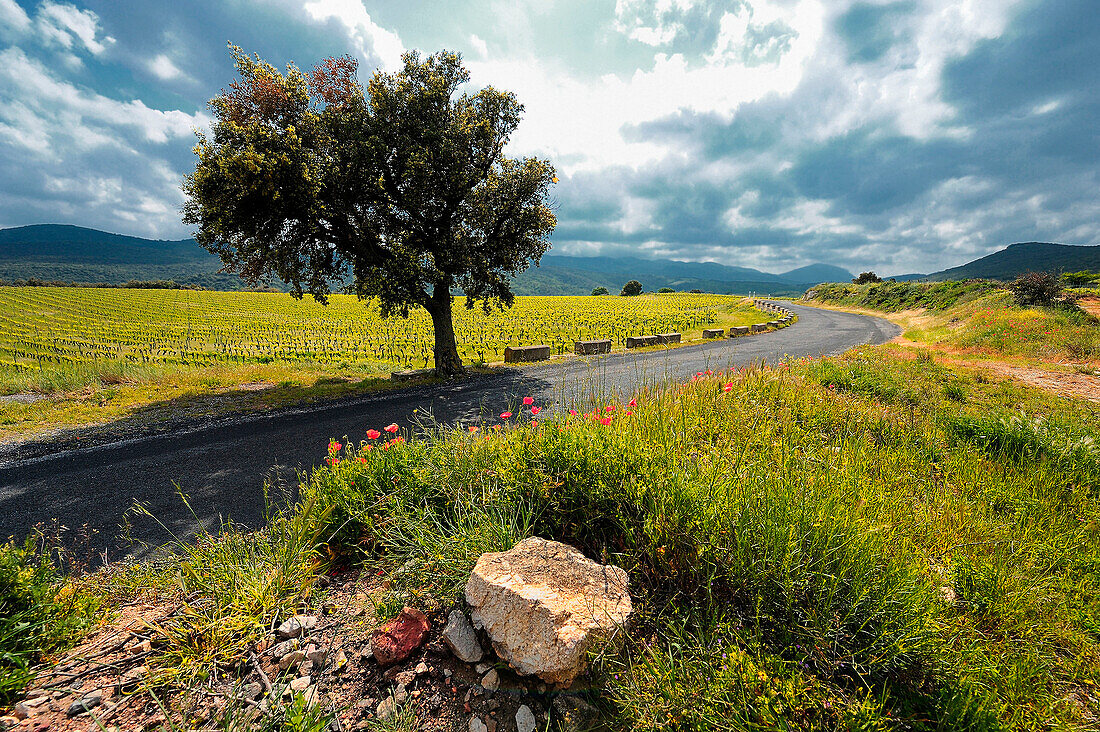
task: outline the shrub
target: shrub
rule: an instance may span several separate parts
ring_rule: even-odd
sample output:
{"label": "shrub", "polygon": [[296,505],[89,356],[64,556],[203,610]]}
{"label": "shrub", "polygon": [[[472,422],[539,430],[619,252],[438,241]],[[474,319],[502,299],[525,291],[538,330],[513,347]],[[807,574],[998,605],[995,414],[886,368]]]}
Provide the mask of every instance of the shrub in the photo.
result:
{"label": "shrub", "polygon": [[624,285],[621,292],[621,296],[636,296],[642,294],[643,288],[640,282],[636,280],[631,280]]}
{"label": "shrub", "polygon": [[672,288],[668,287],[663,287],[656,291],[660,294],[674,293],[676,291]]}
{"label": "shrub", "polygon": [[66,585],[49,554],[39,550],[32,535],[21,545],[9,542],[0,546],[0,706],[6,705],[34,678],[30,668],[45,655],[64,646],[88,623],[95,607],[92,601]]}
{"label": "shrub", "polygon": [[1062,292],[1062,284],[1057,276],[1051,273],[1045,273],[1031,272],[1020,276],[1007,286],[1012,293],[1016,304],[1022,306],[1052,306]]}
{"label": "shrub", "polygon": [[605,287],[601,286],[593,289],[592,296],[609,295],[609,290]]}
{"label": "shrub", "polygon": [[872,271],[862,273],[856,278],[852,280],[854,284],[859,284],[878,283],[882,282],[882,278],[878,276]]}

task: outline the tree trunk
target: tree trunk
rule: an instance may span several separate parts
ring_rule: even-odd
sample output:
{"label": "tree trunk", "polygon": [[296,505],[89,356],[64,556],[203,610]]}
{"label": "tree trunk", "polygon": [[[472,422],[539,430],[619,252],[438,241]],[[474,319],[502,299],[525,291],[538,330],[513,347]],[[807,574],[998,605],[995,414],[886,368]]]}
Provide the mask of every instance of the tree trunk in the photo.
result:
{"label": "tree trunk", "polygon": [[452,299],[449,287],[441,283],[436,285],[426,308],[432,317],[434,332],[434,356],[436,373],[440,376],[447,376],[464,372],[464,368],[458,353],[452,318]]}

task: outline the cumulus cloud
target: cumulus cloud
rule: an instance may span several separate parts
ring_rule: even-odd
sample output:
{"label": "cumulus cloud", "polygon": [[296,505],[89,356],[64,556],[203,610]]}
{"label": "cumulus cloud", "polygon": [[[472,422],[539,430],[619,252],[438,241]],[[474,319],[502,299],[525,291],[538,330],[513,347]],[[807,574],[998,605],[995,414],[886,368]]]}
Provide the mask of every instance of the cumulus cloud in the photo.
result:
{"label": "cumulus cloud", "polygon": [[1089,0],[621,0],[612,5],[594,3],[496,2],[452,8],[443,16],[430,0],[384,3],[373,0],[265,0],[120,3],[0,0],[0,108],[0,225],[59,219],[141,234],[178,235],[179,180],[192,164],[191,127],[205,125],[204,102],[234,77],[225,38],[275,63],[308,66],[325,56],[351,52],[362,61],[363,74],[397,67],[405,48],[467,50],[473,82],[515,91],[527,110],[508,152],[548,156],[560,170],[555,250],[574,253],[628,252],[784,270],[819,260],[886,274],[939,269],[1024,239],[1096,243],[1099,225],[1100,73],[1093,58],[1100,43],[1100,17]]}

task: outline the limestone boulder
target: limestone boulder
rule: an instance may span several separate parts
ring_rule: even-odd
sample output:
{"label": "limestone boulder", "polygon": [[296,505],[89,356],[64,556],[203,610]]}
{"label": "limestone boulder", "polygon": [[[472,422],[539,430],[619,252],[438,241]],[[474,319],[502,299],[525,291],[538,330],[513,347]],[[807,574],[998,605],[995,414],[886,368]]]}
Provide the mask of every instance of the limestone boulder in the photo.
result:
{"label": "limestone boulder", "polygon": [[486,631],[498,656],[509,663],[518,673],[538,676],[547,682],[566,688],[584,670],[587,652],[595,643],[607,639],[625,625],[632,611],[628,576],[623,569],[593,562],[575,548],[558,542],[532,537],[517,544],[509,551],[483,554],[478,560],[465,588],[466,599],[472,609],[471,618],[476,626]]}

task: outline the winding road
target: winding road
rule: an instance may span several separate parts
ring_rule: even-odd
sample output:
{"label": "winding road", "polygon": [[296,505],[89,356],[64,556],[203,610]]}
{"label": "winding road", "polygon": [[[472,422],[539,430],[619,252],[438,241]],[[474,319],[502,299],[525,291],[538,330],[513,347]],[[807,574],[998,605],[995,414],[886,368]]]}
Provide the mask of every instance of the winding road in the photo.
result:
{"label": "winding road", "polygon": [[[495,415],[529,395],[540,404],[563,408],[597,394],[627,397],[640,387],[688,379],[698,371],[794,358],[837,354],[859,345],[884,343],[899,334],[899,328],[882,319],[785,303],[800,317],[793,327],[751,337],[718,340],[690,346],[565,361],[498,372],[430,386],[412,387],[301,410],[288,410],[91,447],[53,452],[39,444],[40,456],[0,464],[0,540],[8,536],[23,537],[37,523],[57,519],[72,530],[85,524],[95,531],[95,549],[111,561],[127,554],[141,556],[170,539],[169,531],[180,537],[191,536],[201,525],[214,530],[224,517],[254,527],[265,519],[264,481],[271,481],[271,498],[278,503],[292,496],[299,472],[321,462],[330,438],[361,440],[367,428],[379,428],[392,422],[407,427],[433,420],[448,424]],[[161,523],[133,516],[129,523],[133,544],[121,538],[120,522],[135,501],[142,501]],[[177,492],[188,496],[189,510]]]}

